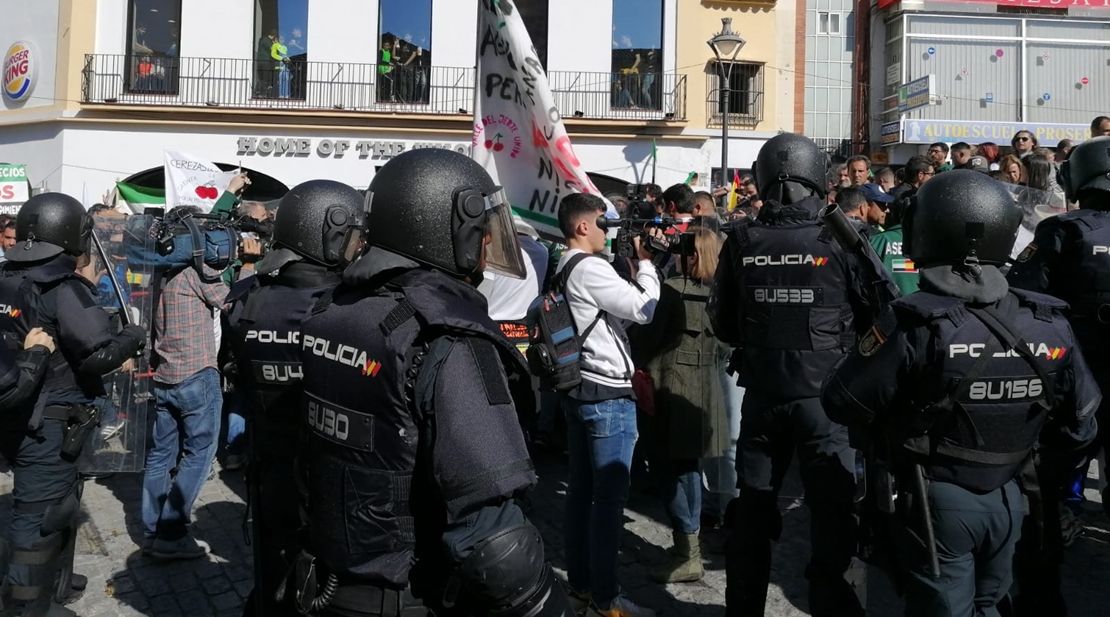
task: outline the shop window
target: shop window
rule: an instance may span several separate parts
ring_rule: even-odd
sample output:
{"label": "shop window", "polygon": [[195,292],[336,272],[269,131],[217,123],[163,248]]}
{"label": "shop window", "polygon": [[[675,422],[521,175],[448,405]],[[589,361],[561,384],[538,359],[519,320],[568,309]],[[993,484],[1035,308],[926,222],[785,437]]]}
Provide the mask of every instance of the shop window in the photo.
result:
{"label": "shop window", "polygon": [[179,85],[179,38],[182,0],[131,0],[129,5],[128,66],[128,91],[136,93],[163,95],[177,95]]}
{"label": "shop window", "polygon": [[842,33],[842,14],[833,12],[818,12],[818,25],[817,30],[818,34],[831,35],[838,35]]}
{"label": "shop window", "polygon": [[547,66],[548,22],[549,0],[516,0],[515,5],[529,34],[539,60],[545,71]]}
{"label": "shop window", "polygon": [[308,52],[307,30],[308,14],[308,0],[255,0],[254,33],[255,51],[253,95],[258,98],[305,99]]}
{"label": "shop window", "polygon": [[[734,63],[725,63],[724,70],[728,78],[728,116],[731,124],[754,125],[761,121],[763,116],[763,64],[736,62]],[[709,66],[714,78],[709,80],[711,91],[709,100],[715,122],[720,122],[725,105],[718,63],[714,62]]]}
{"label": "shop window", "polygon": [[663,18],[663,0],[613,0],[612,78],[612,97],[611,106],[621,108],[639,108],[655,110],[661,110]]}
{"label": "shop window", "polygon": [[431,71],[432,0],[380,0],[379,11],[378,101],[390,103],[427,104],[429,100],[430,75]]}

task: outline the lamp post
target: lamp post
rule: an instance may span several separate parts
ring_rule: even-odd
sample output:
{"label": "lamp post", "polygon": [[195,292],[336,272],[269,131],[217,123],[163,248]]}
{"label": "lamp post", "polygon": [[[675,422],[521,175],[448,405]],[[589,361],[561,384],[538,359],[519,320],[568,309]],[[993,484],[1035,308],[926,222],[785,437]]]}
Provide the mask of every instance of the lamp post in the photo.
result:
{"label": "lamp post", "polygon": [[743,38],[734,32],[731,27],[732,18],[722,18],[722,30],[711,39],[707,43],[715,55],[718,69],[719,83],[719,88],[722,104],[721,114],[722,118],[722,155],[721,178],[722,186],[728,185],[728,126],[730,99],[730,78],[733,64],[746,42]]}

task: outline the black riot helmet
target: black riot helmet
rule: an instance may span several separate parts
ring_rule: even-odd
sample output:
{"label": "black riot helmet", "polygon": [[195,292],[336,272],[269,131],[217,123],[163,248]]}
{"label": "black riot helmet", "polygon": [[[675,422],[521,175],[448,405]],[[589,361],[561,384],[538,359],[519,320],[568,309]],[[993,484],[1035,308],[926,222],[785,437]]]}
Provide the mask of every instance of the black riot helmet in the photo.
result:
{"label": "black riot helmet", "polygon": [[1015,203],[1013,195],[1002,183],[974,170],[952,170],[925,182],[917,192],[903,220],[904,230],[903,252],[919,267],[947,264],[956,265],[965,264],[1003,265],[1010,256],[1022,218],[1022,211]]}
{"label": "black riot helmet", "polygon": [[460,278],[478,274],[485,246],[485,267],[518,278],[525,278],[525,268],[509,205],[502,192],[481,165],[464,155],[446,149],[424,148],[405,152],[389,161],[374,176],[367,193],[369,205],[367,243]]}
{"label": "black riot helmet", "polygon": [[827,191],[828,156],[810,139],[802,135],[790,133],[782,133],[767,141],[760,150],[755,166],[754,172],[761,199],[772,199],[784,203],[793,203],[809,196],[809,191],[815,192],[817,196],[824,197]]}
{"label": "black riot helmet", "polygon": [[64,253],[78,258],[88,252],[94,222],[81,203],[73,197],[59,193],[43,193],[32,197],[22,206],[16,218],[16,230],[17,244],[5,253],[7,260],[14,262],[31,262],[43,260]]}
{"label": "black riot helmet", "polygon": [[1069,201],[1078,201],[1080,194],[1090,191],[1101,191],[1106,193],[1105,201],[1110,201],[1110,137],[1095,137],[1074,147],[1061,168],[1066,196]]}
{"label": "black riot helmet", "polygon": [[281,200],[277,209],[273,229],[274,248],[259,262],[257,269],[260,274],[273,273],[288,263],[302,259],[331,268],[345,267],[360,254],[365,230],[365,202],[361,193],[348,185],[330,180],[311,180],[293,187]]}

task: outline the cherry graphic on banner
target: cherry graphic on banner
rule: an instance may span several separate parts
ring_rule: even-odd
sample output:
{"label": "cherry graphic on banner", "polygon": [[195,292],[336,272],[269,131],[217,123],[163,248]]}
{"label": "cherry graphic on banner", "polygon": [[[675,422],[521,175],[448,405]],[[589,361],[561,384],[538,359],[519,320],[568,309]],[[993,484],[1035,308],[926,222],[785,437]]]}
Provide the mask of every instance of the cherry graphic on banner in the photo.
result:
{"label": "cherry graphic on banner", "polygon": [[1089,81],[1087,77],[1082,77],[1084,78],[1081,78],[1080,82],[1082,85],[1086,85],[1090,82]]}

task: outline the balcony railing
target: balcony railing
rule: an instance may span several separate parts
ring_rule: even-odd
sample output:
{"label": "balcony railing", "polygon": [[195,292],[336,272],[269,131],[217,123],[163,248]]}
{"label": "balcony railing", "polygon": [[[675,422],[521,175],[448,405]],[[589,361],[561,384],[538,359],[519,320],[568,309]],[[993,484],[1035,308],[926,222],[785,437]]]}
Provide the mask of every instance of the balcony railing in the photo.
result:
{"label": "balcony railing", "polygon": [[[476,69],[460,67],[389,67],[372,64],[329,62],[293,62],[275,67],[275,63],[238,59],[190,58],[114,55],[86,55],[83,73],[83,103],[100,104],[286,110],[343,110],[367,112],[439,115],[468,115],[473,113]],[[685,120],[686,83],[683,75],[669,74],[636,75],[553,71],[548,76],[558,110],[565,116],[592,119],[650,120]]]}

